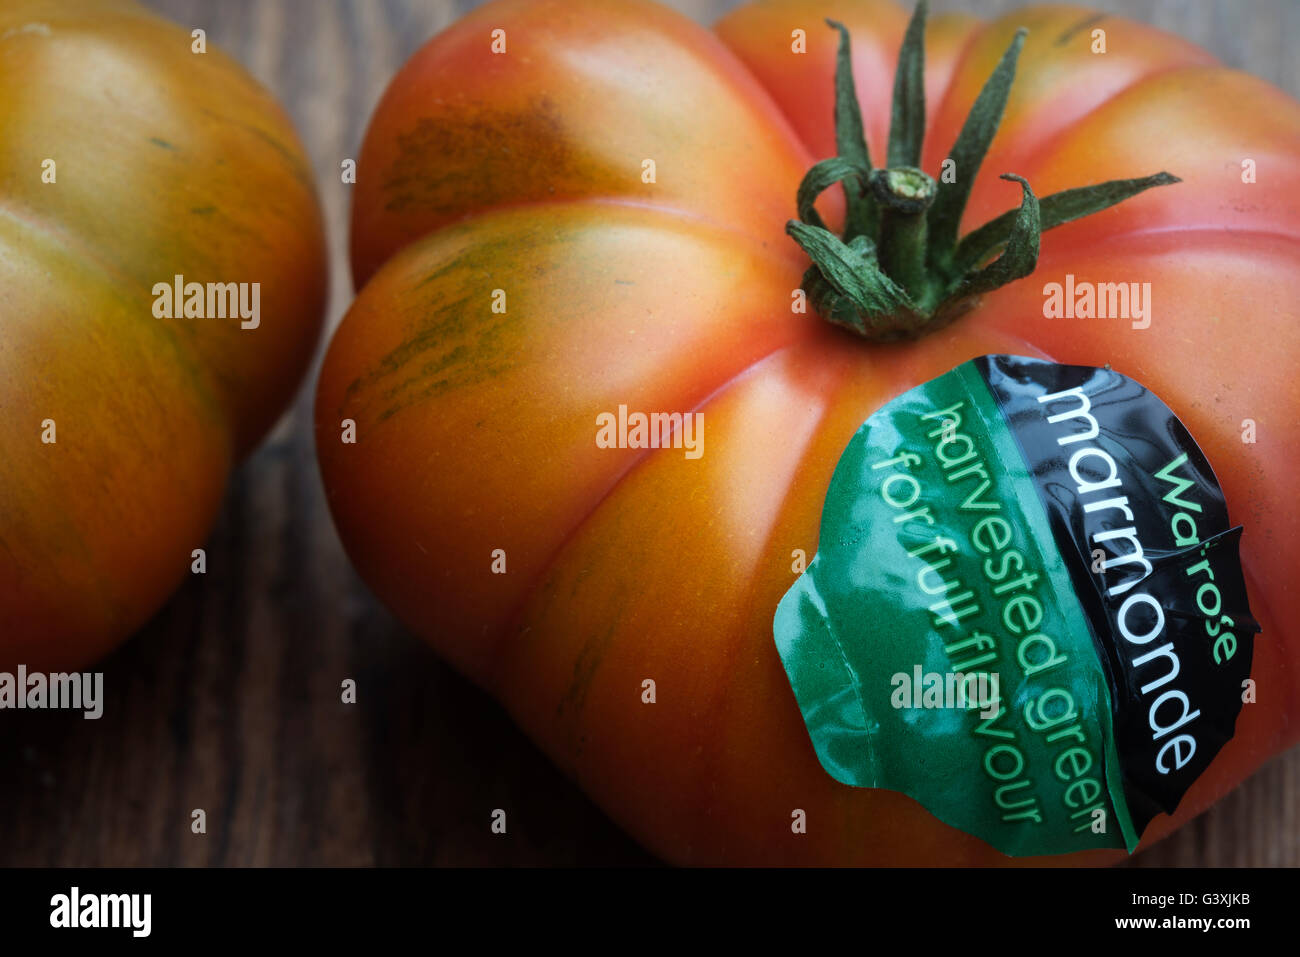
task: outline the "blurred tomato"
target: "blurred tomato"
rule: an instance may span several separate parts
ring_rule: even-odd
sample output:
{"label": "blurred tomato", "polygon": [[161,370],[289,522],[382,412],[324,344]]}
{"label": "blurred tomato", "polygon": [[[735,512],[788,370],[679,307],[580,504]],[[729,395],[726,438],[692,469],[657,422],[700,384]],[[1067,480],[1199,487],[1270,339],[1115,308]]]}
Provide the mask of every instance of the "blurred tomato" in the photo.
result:
{"label": "blurred tomato", "polygon": [[[146,620],[187,573],[213,522],[230,468],[268,429],[295,391],[317,339],[327,285],[323,227],[310,166],[283,110],[240,66],[213,48],[195,53],[189,31],[158,20],[134,3],[115,0],[8,0],[0,10],[0,469],[0,666],[26,665],[32,670],[80,667],[99,657]],[[207,316],[207,283],[242,283],[250,314],[257,283],[256,318]],[[177,277],[204,285],[205,317],[185,316],[182,301],[166,319],[155,285],[174,286]]]}

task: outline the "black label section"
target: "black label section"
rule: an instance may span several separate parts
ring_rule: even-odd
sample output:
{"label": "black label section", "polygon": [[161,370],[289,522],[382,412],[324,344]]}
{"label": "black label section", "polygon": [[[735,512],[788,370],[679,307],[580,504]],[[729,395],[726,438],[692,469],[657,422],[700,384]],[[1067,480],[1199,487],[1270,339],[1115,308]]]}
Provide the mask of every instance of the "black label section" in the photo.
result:
{"label": "black label section", "polygon": [[1254,635],[1260,629],[1250,613],[1238,553],[1241,529],[1230,526],[1224,495],[1204,454],[1172,411],[1142,385],[1108,369],[1064,365],[1013,356],[990,356],[975,360],[1023,453],[1098,648],[1110,685],[1116,742],[1130,813],[1139,832],[1158,812],[1170,812],[1232,734],[1242,703],[1243,681],[1249,677]]}

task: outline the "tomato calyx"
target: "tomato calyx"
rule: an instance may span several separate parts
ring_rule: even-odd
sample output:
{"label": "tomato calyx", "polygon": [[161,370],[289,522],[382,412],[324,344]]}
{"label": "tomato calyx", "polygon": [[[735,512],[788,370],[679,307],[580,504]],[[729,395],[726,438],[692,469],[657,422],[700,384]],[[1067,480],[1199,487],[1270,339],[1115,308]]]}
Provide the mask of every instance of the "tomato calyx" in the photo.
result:
{"label": "tomato calyx", "polygon": [[[1008,172],[1000,177],[1021,187],[1021,204],[959,238],[959,227],[975,178],[1001,121],[1027,31],[1021,27],[979,94],[945,161],[938,181],[919,169],[925,124],[924,37],[928,0],[919,0],[904,37],[896,69],[886,168],[873,168],[853,79],[850,32],[843,24],[827,19],[828,25],[840,32],[835,81],[836,156],[817,162],[806,174],[795,197],[798,219],[787,222],[786,231],[812,259],[801,285],[821,317],[877,342],[916,338],[950,322],[972,306],[979,295],[1031,274],[1037,264],[1041,232],[1115,205],[1150,188],[1181,182],[1169,172],[1069,189],[1038,199],[1026,179]],[[840,237],[830,231],[813,206],[820,194],[838,182],[846,196],[845,229]]]}

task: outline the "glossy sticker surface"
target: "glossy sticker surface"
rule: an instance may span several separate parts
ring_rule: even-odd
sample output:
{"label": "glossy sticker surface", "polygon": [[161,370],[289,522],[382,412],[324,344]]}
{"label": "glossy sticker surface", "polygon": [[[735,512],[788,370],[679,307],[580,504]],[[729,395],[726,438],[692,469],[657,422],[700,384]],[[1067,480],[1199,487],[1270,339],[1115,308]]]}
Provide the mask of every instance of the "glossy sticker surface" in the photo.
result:
{"label": "glossy sticker surface", "polygon": [[1012,855],[1055,854],[1095,847],[1135,847],[1148,820],[1172,808],[1232,733],[1257,627],[1249,613],[1236,550],[1241,529],[1229,526],[1225,501],[1206,459],[1170,410],[1142,386],[1116,372],[1007,356],[977,358],[899,397],[873,415],[850,441],[834,473],[823,511],[819,552],[776,610],[774,636],[821,763],[840,782],[907,792],[938,817]]}

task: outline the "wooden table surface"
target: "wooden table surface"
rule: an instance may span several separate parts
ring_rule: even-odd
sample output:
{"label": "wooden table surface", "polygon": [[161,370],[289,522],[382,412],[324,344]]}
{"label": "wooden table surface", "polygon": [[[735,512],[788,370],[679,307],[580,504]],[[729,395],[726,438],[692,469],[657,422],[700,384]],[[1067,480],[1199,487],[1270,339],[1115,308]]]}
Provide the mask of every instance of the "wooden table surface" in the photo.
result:
{"label": "wooden table surface", "polygon": [[[313,371],[293,407],[258,451],[234,475],[208,549],[208,575],[192,577],[147,627],[105,663],[106,715],[96,723],[68,713],[9,712],[0,727],[0,863],[27,865],[280,865],[646,864],[654,859],[625,836],[520,733],[495,703],[458,676],[392,619],[354,574],[331,525],[313,456],[311,430]],[[367,118],[391,75],[421,43],[474,4],[427,0],[146,0],[149,6],[188,27],[200,26],[274,92],[292,115],[316,166],[333,258],[331,330],[353,295],[345,257],[348,196],[337,175],[342,159],[356,156]],[[1177,835],[1133,860],[1136,865],[1300,865],[1300,753],[1299,749],[1275,760],[1229,797]],[[1109,0],[1091,5],[1161,25],[1207,47],[1224,60],[1300,96],[1300,60],[1288,52],[1300,36],[1300,7],[1289,0]],[[1012,0],[934,0],[935,10],[964,9],[985,16],[1014,8]],[[709,23],[733,3],[679,0],[672,5]],[[511,807],[509,835],[491,835],[488,815],[494,807]],[[358,679],[358,705],[342,705],[338,689],[344,677]],[[190,811],[207,810],[208,834],[191,834]]]}

